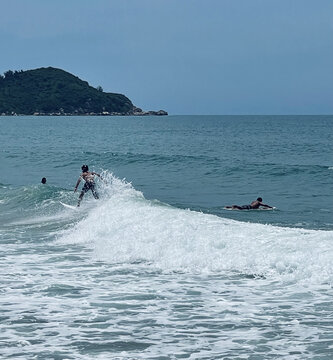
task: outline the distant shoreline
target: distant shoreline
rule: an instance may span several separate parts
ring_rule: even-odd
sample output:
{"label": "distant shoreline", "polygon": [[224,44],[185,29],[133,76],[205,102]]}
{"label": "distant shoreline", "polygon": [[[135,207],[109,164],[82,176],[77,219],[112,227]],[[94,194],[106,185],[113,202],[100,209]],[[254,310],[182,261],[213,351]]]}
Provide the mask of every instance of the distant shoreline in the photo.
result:
{"label": "distant shoreline", "polygon": [[145,111],[137,112],[119,113],[115,112],[109,113],[110,112],[94,113],[95,112],[87,113],[63,113],[57,112],[53,113],[48,113],[38,112],[31,114],[4,113],[0,114],[0,116],[167,116],[168,114],[167,112],[163,110],[158,110],[160,111]]}

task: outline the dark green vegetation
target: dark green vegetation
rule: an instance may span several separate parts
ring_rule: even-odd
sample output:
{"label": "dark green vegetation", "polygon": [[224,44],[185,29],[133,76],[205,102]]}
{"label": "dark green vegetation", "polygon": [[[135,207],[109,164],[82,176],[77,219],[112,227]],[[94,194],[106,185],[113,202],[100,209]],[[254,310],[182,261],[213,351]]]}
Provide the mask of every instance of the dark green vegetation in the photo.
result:
{"label": "dark green vegetation", "polygon": [[69,73],[60,69],[49,67],[23,71],[8,71],[4,73],[4,76],[0,76],[0,114],[13,115],[13,114],[36,115],[62,115],[66,114],[70,115],[95,114],[103,115],[114,114],[129,115],[133,114],[136,109],[128,98],[121,94],[103,92],[102,87],[95,88],[90,86],[88,83]]}

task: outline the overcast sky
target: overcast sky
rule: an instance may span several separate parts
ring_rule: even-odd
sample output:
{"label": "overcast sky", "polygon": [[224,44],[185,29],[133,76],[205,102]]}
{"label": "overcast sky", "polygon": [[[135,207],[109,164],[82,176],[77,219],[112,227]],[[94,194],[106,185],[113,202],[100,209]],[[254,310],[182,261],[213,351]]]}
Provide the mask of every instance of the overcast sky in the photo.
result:
{"label": "overcast sky", "polygon": [[1,46],[0,72],[51,66],[63,69],[87,81],[94,87],[101,85],[104,91],[122,93],[129,97],[135,105],[146,110],[166,109],[170,114],[333,114],[333,0],[55,0],[0,0],[0,42]]}

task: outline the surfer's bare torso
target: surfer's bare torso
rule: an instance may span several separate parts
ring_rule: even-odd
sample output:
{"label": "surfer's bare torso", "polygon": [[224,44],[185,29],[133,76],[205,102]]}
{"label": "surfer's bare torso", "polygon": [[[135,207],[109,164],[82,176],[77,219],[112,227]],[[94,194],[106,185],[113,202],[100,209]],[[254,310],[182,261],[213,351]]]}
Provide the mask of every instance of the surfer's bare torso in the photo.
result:
{"label": "surfer's bare torso", "polygon": [[80,177],[86,182],[93,183],[94,181],[94,177],[95,175],[99,176],[100,175],[94,172],[89,172],[89,171],[87,172],[83,172]]}
{"label": "surfer's bare torso", "polygon": [[252,209],[257,209],[261,206],[267,207],[266,206],[268,205],[263,204],[257,200],[256,200],[252,202],[251,203],[250,205]]}

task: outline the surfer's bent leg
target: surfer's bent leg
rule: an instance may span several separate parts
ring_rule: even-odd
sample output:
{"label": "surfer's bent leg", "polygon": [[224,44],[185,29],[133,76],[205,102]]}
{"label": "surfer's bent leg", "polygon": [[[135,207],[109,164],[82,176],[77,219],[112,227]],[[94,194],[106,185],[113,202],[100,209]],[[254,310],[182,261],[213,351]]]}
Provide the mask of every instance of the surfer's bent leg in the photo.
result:
{"label": "surfer's bent leg", "polygon": [[89,189],[91,187],[86,183],[85,183],[79,196],[78,205],[77,204],[78,208],[80,206],[80,202],[81,202],[84,195]]}
{"label": "surfer's bent leg", "polygon": [[96,192],[95,188],[95,184],[92,184],[90,188],[92,192],[95,199],[99,199],[98,193]]}
{"label": "surfer's bent leg", "polygon": [[80,205],[80,203],[83,197],[85,192],[82,190],[79,196],[79,198],[77,206],[79,207]]}

